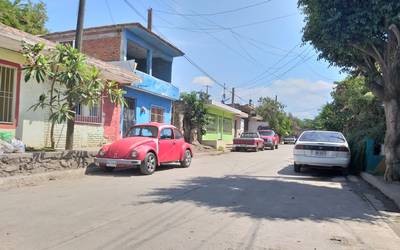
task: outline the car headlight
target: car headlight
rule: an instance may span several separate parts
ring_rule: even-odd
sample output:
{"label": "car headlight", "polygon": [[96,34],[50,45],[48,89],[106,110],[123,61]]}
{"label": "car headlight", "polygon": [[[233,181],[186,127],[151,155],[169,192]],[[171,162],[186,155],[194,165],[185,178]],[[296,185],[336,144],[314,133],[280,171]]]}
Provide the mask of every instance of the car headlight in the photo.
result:
{"label": "car headlight", "polygon": [[100,149],[98,154],[101,158],[102,157],[104,156],[106,152],[102,149]]}
{"label": "car headlight", "polygon": [[138,152],[134,150],[134,151],[131,152],[131,156],[132,158],[136,158],[138,156]]}

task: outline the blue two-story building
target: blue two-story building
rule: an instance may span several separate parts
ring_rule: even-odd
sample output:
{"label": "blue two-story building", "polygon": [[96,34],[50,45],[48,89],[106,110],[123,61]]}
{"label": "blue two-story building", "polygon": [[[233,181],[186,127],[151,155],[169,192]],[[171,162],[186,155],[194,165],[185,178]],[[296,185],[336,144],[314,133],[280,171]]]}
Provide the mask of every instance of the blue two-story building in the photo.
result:
{"label": "blue two-story building", "polygon": [[[120,134],[123,135],[129,127],[135,124],[155,121],[153,122],[171,123],[172,109],[172,102],[179,99],[179,90],[177,86],[172,83],[172,64],[175,57],[184,56],[183,52],[167,41],[138,23],[121,24],[89,28],[84,30],[83,41],[83,53],[120,66],[137,74],[141,80],[140,82],[131,84],[123,87],[126,92],[125,97],[127,105],[119,110],[120,114],[119,118]],[[48,34],[44,38],[62,43],[74,44],[74,37],[75,33],[72,29],[71,31],[59,32]],[[115,121],[109,124],[118,124]],[[109,119],[116,119],[116,116]]]}

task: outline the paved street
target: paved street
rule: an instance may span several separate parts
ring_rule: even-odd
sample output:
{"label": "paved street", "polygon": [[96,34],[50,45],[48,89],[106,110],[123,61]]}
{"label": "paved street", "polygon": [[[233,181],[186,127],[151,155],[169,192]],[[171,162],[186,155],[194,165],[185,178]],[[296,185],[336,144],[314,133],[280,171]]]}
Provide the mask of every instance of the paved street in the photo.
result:
{"label": "paved street", "polygon": [[108,174],[97,172],[79,179],[49,182],[39,186],[0,191],[0,249],[375,249],[399,249],[400,244],[398,212],[392,203],[355,176],[346,178],[327,172],[309,171],[295,175],[291,165],[292,146],[282,145],[278,150],[253,153],[238,152],[197,158],[189,169],[164,167],[151,176],[141,176],[138,171],[124,171]]}

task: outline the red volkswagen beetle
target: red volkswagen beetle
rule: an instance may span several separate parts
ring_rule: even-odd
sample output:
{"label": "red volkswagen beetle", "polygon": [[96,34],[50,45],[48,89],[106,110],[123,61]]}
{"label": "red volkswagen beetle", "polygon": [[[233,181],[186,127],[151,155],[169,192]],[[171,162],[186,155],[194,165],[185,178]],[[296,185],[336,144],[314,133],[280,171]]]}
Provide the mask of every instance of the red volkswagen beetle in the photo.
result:
{"label": "red volkswagen beetle", "polygon": [[146,175],[150,175],[155,171],[156,167],[163,163],[180,162],[181,167],[190,167],[193,154],[190,144],[186,143],[182,135],[175,126],[156,123],[148,123],[146,124],[136,125],[130,128],[127,133],[125,138],[116,141],[110,144],[105,145],[101,148],[96,157],[94,162],[106,171],[112,171],[116,168],[139,167],[141,172]]}

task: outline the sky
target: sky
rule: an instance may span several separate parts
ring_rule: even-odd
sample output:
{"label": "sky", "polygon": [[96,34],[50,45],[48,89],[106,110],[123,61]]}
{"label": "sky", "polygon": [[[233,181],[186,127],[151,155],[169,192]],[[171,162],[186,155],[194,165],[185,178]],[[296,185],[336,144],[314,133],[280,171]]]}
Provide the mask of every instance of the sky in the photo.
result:
{"label": "sky", "polygon": [[[201,0],[86,0],[84,28],[120,23],[135,22],[146,24],[147,8],[153,8],[153,30],[182,50],[191,61],[203,70],[199,70],[183,57],[175,58],[173,64],[173,83],[183,91],[195,91],[204,90],[209,85],[209,92],[214,100],[222,101],[224,83],[226,87],[226,103],[230,103],[231,88],[235,87],[235,102],[248,103],[250,99],[256,104],[259,97],[268,96],[277,99],[286,106],[285,110],[300,118],[312,118],[317,115],[322,106],[331,100],[330,94],[335,82],[341,80],[345,77],[338,68],[330,67],[328,62],[318,59],[318,54],[310,44],[302,44],[303,15],[297,7],[297,0]],[[49,19],[45,26],[52,32],[75,29],[79,0],[42,0],[46,3]],[[137,11],[129,7],[124,1],[129,1]]]}

